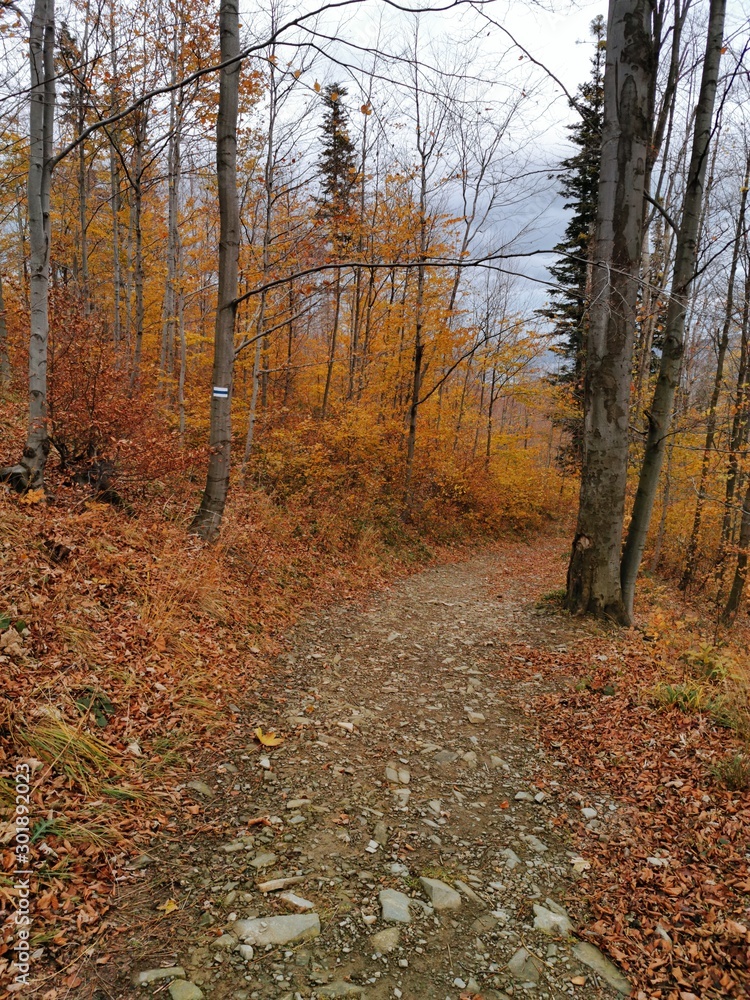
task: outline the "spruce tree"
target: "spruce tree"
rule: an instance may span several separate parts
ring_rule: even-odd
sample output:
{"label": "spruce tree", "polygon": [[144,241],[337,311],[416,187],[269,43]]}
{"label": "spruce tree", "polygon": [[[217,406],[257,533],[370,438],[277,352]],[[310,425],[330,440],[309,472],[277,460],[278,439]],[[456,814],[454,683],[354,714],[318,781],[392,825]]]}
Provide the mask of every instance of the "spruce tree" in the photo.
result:
{"label": "spruce tree", "polygon": [[591,78],[579,87],[575,107],[580,116],[578,121],[568,127],[577,152],[562,162],[562,183],[560,192],[567,200],[564,207],[573,211],[563,238],[554,249],[563,256],[549,270],[558,287],[552,294],[550,304],[539,313],[554,323],[553,331],[557,338],[555,350],[562,358],[561,367],[552,380],[567,389],[575,415],[562,421],[570,433],[570,443],[560,458],[567,464],[579,465],[581,457],[583,406],[584,354],[589,296],[590,251],[596,217],[603,120],[603,79],[606,23],[601,15],[591,22],[591,30],[595,43]]}
{"label": "spruce tree", "polygon": [[319,216],[328,222],[334,243],[341,243],[351,225],[353,193],[358,181],[355,148],[349,135],[349,122],[347,110],[341,99],[348,95],[346,89],[334,82],[324,88],[322,98],[324,109],[322,143],[323,147],[319,162],[319,171],[321,178],[321,195],[319,199]]}

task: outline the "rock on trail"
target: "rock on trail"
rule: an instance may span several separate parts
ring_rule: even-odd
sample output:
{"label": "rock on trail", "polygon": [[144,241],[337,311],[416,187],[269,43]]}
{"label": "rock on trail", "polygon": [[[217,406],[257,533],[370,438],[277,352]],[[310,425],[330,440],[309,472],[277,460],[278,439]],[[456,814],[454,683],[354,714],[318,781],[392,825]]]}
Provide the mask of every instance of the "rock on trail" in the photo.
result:
{"label": "rock on trail", "polygon": [[[157,861],[142,877],[168,871],[182,919],[162,948],[135,925],[131,928],[141,975],[138,997],[161,990],[169,976],[177,999],[203,995],[212,1000],[260,1000],[355,996],[375,1000],[453,1000],[480,993],[482,998],[616,998],[630,988],[623,974],[595,948],[573,936],[585,925],[585,872],[563,833],[562,814],[578,809],[562,774],[535,741],[532,725],[506,699],[513,682],[503,676],[501,654],[517,643],[564,643],[566,635],[545,633],[534,605],[540,586],[529,550],[520,544],[458,564],[427,569],[373,598],[365,610],[349,604],[308,618],[287,637],[287,647],[264,685],[263,701],[242,706],[243,734],[190,782],[209,816],[224,824],[225,837],[205,834],[150,852]],[[281,746],[261,749],[251,735],[257,726],[286,735]],[[149,951],[170,956],[173,968],[149,972]],[[498,580],[508,559],[515,569],[503,576],[500,600]],[[241,704],[240,677],[231,700]]]}

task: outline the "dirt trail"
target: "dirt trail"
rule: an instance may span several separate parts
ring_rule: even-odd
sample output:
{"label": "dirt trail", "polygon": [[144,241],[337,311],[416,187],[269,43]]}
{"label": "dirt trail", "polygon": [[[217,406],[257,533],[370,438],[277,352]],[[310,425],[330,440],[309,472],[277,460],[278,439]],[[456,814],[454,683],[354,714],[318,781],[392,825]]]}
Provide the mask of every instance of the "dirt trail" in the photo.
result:
{"label": "dirt trail", "polygon": [[[615,997],[629,987],[598,952],[566,932],[585,925],[585,864],[573,851],[560,814],[580,810],[597,825],[616,813],[614,801],[587,802],[566,784],[565,770],[536,743],[533,722],[511,707],[503,663],[516,644],[571,649],[578,625],[547,627],[534,602],[563,576],[565,540],[553,538],[508,546],[461,563],[428,569],[374,597],[365,610],[348,604],[304,621],[292,634],[268,681],[264,702],[243,705],[241,679],[232,697],[243,719],[244,741],[193,780],[190,792],[210,817],[221,817],[228,835],[191,837],[152,853],[137,883],[124,888],[115,922],[127,927],[128,959],[115,982],[100,970],[100,997],[144,996],[167,990],[158,968],[179,965],[169,989],[174,1000],[352,996],[452,1000],[464,997]],[[172,897],[180,908],[170,921],[145,919],[145,908]],[[283,745],[265,750],[252,740],[256,725],[285,734]],[[281,888],[263,893],[259,883],[291,879]],[[148,987],[136,987],[138,973],[153,977]]]}

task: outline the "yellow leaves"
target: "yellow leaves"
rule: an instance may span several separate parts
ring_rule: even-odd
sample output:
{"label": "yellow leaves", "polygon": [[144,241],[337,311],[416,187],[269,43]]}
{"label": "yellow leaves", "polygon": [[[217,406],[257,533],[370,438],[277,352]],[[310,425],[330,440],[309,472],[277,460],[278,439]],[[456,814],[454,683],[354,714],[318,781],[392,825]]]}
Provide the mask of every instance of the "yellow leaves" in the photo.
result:
{"label": "yellow leaves", "polygon": [[360,110],[363,115],[369,116],[373,113],[373,109],[369,101],[361,106]]}
{"label": "yellow leaves", "polygon": [[19,498],[18,503],[24,505],[35,505],[44,501],[45,494],[43,489],[31,490]]}
{"label": "yellow leaves", "polygon": [[313,88],[316,93],[320,93],[321,89],[321,87],[320,83],[316,80],[313,85]]}
{"label": "yellow leaves", "polygon": [[274,731],[269,731],[268,733],[264,733],[262,727],[258,727],[254,730],[254,734],[258,740],[263,746],[270,747],[277,746],[283,743],[283,737],[277,736]]}
{"label": "yellow leaves", "polygon": [[167,915],[179,909],[179,906],[175,899],[169,898],[163,904],[159,905],[156,909],[163,912]]}
{"label": "yellow leaves", "polygon": [[293,75],[294,79],[298,80],[300,78],[301,74],[301,70],[294,70]]}

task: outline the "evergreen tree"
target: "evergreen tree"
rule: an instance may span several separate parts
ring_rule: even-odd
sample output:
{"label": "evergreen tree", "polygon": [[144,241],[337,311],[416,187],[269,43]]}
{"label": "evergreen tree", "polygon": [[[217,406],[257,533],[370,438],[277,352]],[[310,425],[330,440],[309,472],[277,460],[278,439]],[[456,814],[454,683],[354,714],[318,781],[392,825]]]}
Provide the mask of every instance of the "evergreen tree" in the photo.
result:
{"label": "evergreen tree", "polygon": [[321,195],[319,199],[319,216],[330,224],[333,243],[345,242],[346,230],[350,228],[353,210],[352,201],[358,178],[355,148],[349,135],[349,122],[347,110],[341,99],[347,95],[346,88],[334,83],[325,87],[322,97],[324,107],[322,149],[319,165],[321,180]]}
{"label": "evergreen tree", "polygon": [[568,389],[576,414],[563,422],[571,434],[569,447],[562,457],[566,463],[581,464],[584,359],[589,293],[590,249],[596,217],[603,120],[603,79],[606,23],[601,15],[592,21],[591,30],[595,43],[591,77],[586,83],[579,86],[576,106],[581,118],[568,128],[578,152],[563,161],[561,194],[568,200],[564,207],[573,211],[562,240],[554,249],[564,256],[549,270],[558,287],[552,295],[550,304],[539,313],[553,322],[558,341],[555,351],[564,359],[554,381]]}

